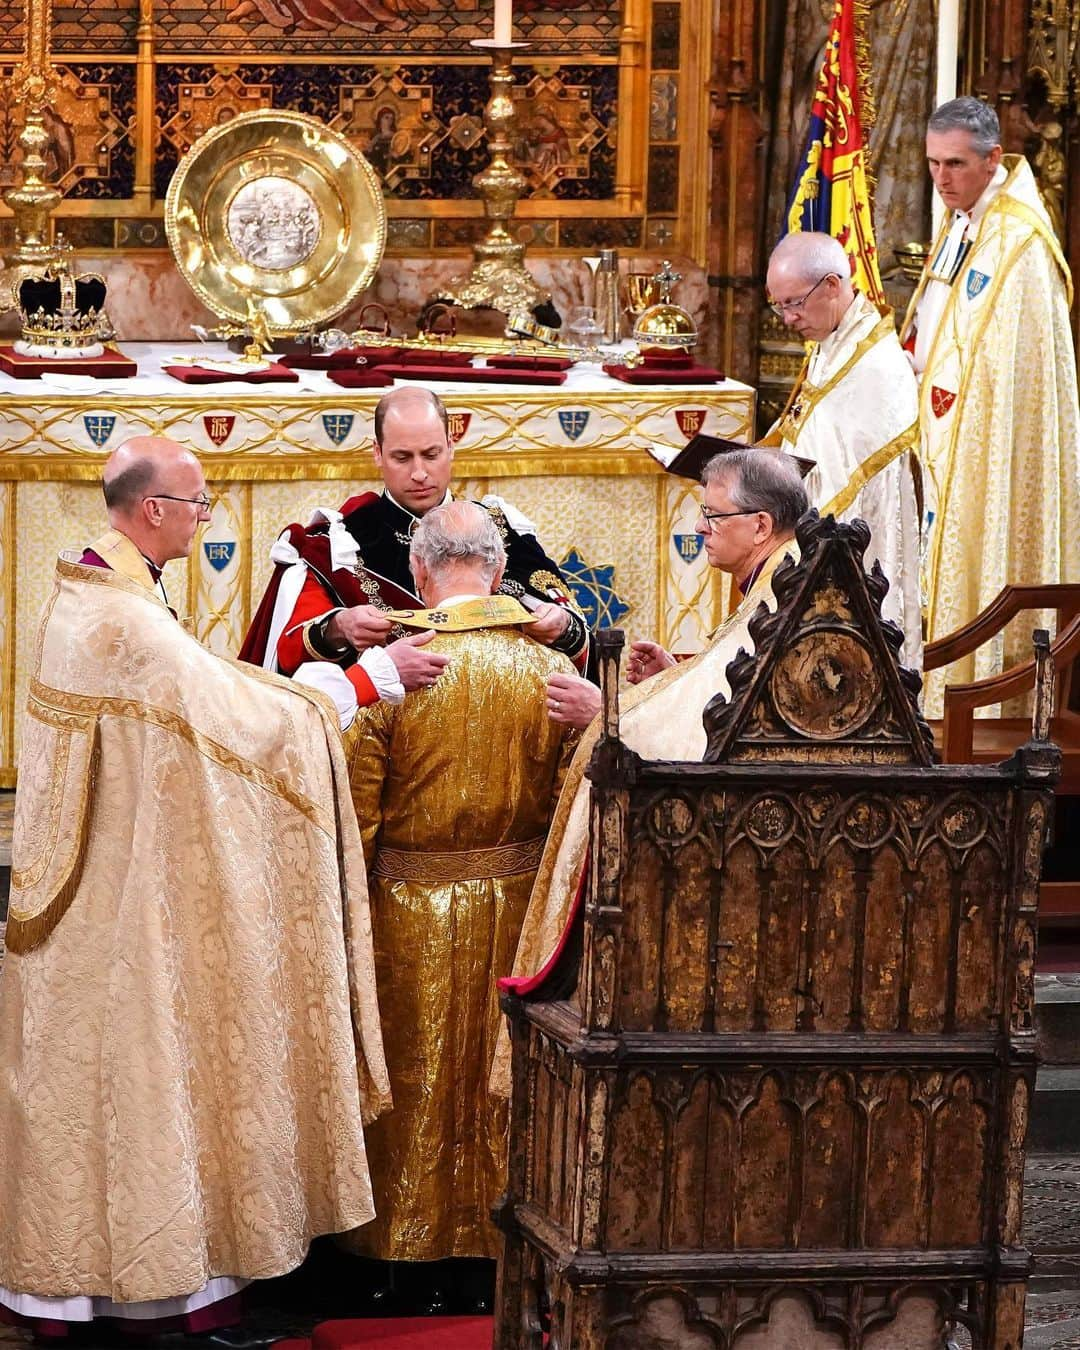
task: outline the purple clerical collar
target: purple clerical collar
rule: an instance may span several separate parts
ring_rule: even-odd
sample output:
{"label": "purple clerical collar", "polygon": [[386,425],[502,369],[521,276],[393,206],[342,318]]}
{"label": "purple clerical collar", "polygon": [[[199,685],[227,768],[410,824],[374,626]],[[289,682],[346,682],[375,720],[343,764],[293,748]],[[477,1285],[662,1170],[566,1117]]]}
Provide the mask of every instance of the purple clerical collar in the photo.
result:
{"label": "purple clerical collar", "polygon": [[745,577],[737,582],[737,587],[741,595],[745,597],[761,574],[768,559],[764,558],[757,563]]}

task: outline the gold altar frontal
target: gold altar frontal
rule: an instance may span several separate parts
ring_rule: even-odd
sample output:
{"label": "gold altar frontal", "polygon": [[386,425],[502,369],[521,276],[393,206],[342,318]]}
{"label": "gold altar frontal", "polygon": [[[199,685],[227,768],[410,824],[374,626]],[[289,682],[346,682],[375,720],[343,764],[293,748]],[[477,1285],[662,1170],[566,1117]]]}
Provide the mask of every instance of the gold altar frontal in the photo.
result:
{"label": "gold altar frontal", "polygon": [[[126,343],[123,350],[139,361],[139,376],[76,391],[0,376],[0,642],[4,675],[0,706],[0,787],[14,784],[22,709],[38,614],[48,595],[57,552],[87,545],[102,532],[105,518],[99,483],[103,459],[125,439],[138,434],[168,435],[198,453],[212,499],[212,520],[198,532],[190,560],[167,564],[164,577],[170,600],[202,640],[220,654],[235,655],[270,571],[269,550],[279,531],[291,521],[307,521],[316,506],[337,507],[351,494],[377,486],[370,455],[374,407],[384,390],[341,390],[319,372],[300,372],[300,384],[186,386],[163,373],[160,365],[183,346]],[[696,484],[663,473],[647,446],[682,447],[698,430],[742,441],[753,428],[755,391],[732,380],[710,386],[633,386],[581,367],[560,388],[451,383],[434,386],[447,405],[457,443],[454,492],[466,496],[502,495],[536,523],[540,538],[603,623],[625,626],[632,637],[655,637],[677,652],[697,651],[723,614],[727,590],[709,567],[694,531],[699,496]]]}

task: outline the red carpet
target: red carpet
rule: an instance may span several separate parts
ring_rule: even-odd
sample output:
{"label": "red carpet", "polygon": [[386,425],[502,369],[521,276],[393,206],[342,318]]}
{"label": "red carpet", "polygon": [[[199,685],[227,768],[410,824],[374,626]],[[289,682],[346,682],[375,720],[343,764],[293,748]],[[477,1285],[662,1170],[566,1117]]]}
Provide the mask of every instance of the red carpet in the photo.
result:
{"label": "red carpet", "polygon": [[362,1350],[377,1346],[381,1350],[491,1350],[494,1321],[492,1317],[447,1317],[439,1318],[355,1319],[325,1322],[315,1327],[310,1340],[285,1340],[277,1343],[273,1350]]}

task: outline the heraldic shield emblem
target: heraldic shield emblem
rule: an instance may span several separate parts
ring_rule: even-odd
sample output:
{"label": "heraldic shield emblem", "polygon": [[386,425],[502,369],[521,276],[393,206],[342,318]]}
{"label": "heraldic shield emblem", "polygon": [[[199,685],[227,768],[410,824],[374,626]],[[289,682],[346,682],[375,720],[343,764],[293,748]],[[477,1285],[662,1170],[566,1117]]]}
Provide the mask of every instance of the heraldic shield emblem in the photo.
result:
{"label": "heraldic shield emblem", "polygon": [[112,435],[116,421],[116,415],[86,414],[83,417],[84,426],[88,436],[94,445],[98,448],[103,448]]}
{"label": "heraldic shield emblem", "polygon": [[937,386],[931,386],[931,406],[935,417],[940,418],[946,415],[953,405],[957,397],[956,393]]}
{"label": "heraldic shield emblem", "polygon": [[203,548],[208,562],[218,572],[224,571],[233,558],[236,548],[236,542],[231,540],[227,541],[215,540],[216,541],[203,540]]}
{"label": "heraldic shield emblem", "polygon": [[448,437],[456,446],[466,434],[472,419],[472,412],[447,412],[448,430]]}
{"label": "heraldic shield emblem", "polygon": [[235,414],[203,414],[203,421],[207,436],[215,446],[221,447],[231,434],[236,420]]}
{"label": "heraldic shield emblem", "polygon": [[351,431],[355,418],[355,414],[331,413],[323,413],[321,419],[328,438],[335,447],[341,446]]}
{"label": "heraldic shield emblem", "polygon": [[689,564],[695,561],[701,553],[704,541],[703,536],[696,533],[690,534],[676,533],[672,536],[678,557],[685,563]]}
{"label": "heraldic shield emblem", "polygon": [[966,293],[969,300],[975,300],[991,281],[991,276],[972,267],[968,273],[966,284]]}
{"label": "heraldic shield emblem", "polygon": [[575,441],[580,438],[588,423],[590,416],[590,410],[571,410],[558,410],[558,417],[561,428],[568,440]]}
{"label": "heraldic shield emblem", "polygon": [[707,415],[707,409],[695,408],[684,408],[675,411],[675,417],[680,430],[688,441],[702,431]]}

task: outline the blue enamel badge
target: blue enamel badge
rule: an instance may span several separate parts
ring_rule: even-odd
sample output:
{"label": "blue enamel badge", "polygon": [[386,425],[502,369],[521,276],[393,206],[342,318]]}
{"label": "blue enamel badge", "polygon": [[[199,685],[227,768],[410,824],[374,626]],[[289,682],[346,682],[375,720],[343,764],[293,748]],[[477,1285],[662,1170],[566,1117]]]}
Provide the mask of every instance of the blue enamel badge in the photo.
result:
{"label": "blue enamel badge", "polygon": [[688,564],[696,560],[700,554],[704,541],[703,536],[695,533],[691,534],[683,534],[675,533],[673,539],[677,554],[682,561]]}
{"label": "blue enamel badge", "polygon": [[966,292],[969,300],[974,300],[984,290],[991,280],[990,275],[971,268],[968,273],[966,284]]}
{"label": "blue enamel badge", "polygon": [[582,434],[590,418],[590,410],[559,410],[558,417],[562,429],[568,440],[577,440]]}
{"label": "blue enamel badge", "polygon": [[116,421],[116,415],[87,414],[83,416],[84,426],[89,437],[96,447],[102,448],[108,441],[114,429]]}
{"label": "blue enamel badge", "polygon": [[345,440],[352,428],[354,421],[354,414],[345,414],[323,413],[322,418],[323,425],[327,435],[333,445],[340,446]]}
{"label": "blue enamel badge", "polygon": [[236,548],[236,541],[203,541],[203,548],[209,564],[218,572],[224,571],[232,559]]}

